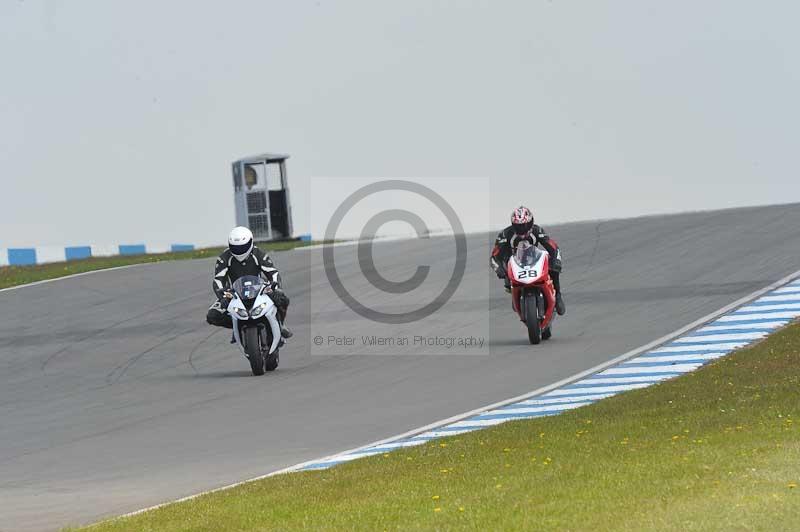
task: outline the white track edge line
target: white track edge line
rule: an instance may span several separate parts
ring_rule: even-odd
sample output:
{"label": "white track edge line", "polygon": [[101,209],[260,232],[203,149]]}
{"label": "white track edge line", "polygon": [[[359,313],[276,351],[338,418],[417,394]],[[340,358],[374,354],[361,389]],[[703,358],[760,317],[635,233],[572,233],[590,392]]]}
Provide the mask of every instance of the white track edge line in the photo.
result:
{"label": "white track edge line", "polygon": [[92,274],[103,272],[113,271],[127,269],[140,266],[159,264],[159,262],[142,262],[144,263],[139,263],[99,269],[93,270],[47,279],[13,286],[0,289],[0,292],[4,292],[49,283]]}
{"label": "white track edge line", "polygon": [[[151,265],[169,261],[153,261],[93,270],[27,283],[4,288],[0,288],[0,292],[15,290],[19,289],[87,275],[102,272],[121,270],[139,266]],[[363,241],[357,241],[345,240],[340,242],[324,244],[315,244],[307,246],[300,246],[286,250],[273,251],[272,253],[280,253],[291,252],[301,250],[310,250],[319,249],[326,246],[334,247],[345,246],[351,246]],[[385,241],[406,240],[417,239],[421,237],[388,237],[375,239],[375,242]],[[432,234],[428,237],[446,236],[446,234]],[[37,263],[36,265],[56,264],[54,263]],[[113,255],[113,257],[122,255]],[[214,258],[210,256],[207,258]]]}
{"label": "white track edge line", "polygon": [[297,471],[308,465],[329,460],[380,445],[411,437],[473,416],[480,413],[525,400],[540,395],[607,368],[651,349],[721,316],[742,305],[768,292],[787,284],[800,277],[800,269],[767,286],[743,297],[715,311],[700,318],[677,330],[605,362],[556,382],[539,388],[533,391],[460,414],[393,436],[364,445],[307,461],[255,477],[134,511],[96,523],[91,526],[119,519],[123,519],[173,504],[188,501],[209,494],[225,490],[281,474]]}
{"label": "white track edge line", "polygon": [[[92,270],[57,277],[13,286],[0,289],[0,292],[9,291],[68,279],[103,272],[121,270],[136,267],[157,264],[165,262],[174,262],[175,260],[167,261],[153,261]],[[294,251],[300,249],[323,247],[323,243],[309,246],[300,246],[287,250],[274,251],[271,253],[281,253]],[[351,241],[344,241],[339,243],[329,244],[333,246],[342,245],[352,245]],[[201,260],[205,258],[215,258],[211,256],[189,260]],[[38,263],[35,265],[41,265],[56,264],[56,263]],[[158,255],[158,253],[154,253],[146,255]],[[114,255],[110,257],[117,257],[122,255]]]}

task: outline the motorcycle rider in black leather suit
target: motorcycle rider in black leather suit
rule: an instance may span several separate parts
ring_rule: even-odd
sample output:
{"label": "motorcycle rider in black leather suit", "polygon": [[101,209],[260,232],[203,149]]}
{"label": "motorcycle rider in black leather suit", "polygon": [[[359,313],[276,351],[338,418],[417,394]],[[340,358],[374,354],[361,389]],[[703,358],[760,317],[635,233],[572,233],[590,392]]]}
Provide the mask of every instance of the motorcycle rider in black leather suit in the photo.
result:
{"label": "motorcycle rider in black leather suit", "polygon": [[278,310],[278,318],[281,325],[281,337],[290,338],[293,334],[284,324],[289,303],[289,299],[280,287],[280,276],[278,270],[268,255],[254,245],[252,232],[244,227],[236,227],[231,231],[228,241],[228,249],[222,252],[216,261],[212,287],[217,299],[208,309],[206,319],[209,324],[232,329],[232,319],[227,310],[228,305],[232,297],[231,286],[239,278],[243,276],[259,276],[272,285],[272,292],[270,296]]}

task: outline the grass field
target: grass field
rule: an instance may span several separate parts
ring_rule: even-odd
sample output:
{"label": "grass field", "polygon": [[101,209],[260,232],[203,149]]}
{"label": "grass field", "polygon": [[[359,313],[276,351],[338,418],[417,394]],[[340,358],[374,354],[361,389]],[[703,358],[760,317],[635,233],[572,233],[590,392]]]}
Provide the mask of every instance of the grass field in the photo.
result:
{"label": "grass field", "polygon": [[604,530],[627,531],[654,530],[799,530],[800,522],[800,324],[794,324],[753,347],[735,353],[684,376],[644,389],[628,392],[558,416],[511,422],[490,429],[440,440],[425,445],[347,463],[329,470],[280,475],[91,528],[96,531],[354,530]]}
{"label": "grass field", "polygon": [[[137,264],[177,260],[187,260],[213,257],[220,254],[224,247],[199,249],[191,251],[156,254],[134,255],[122,255],[107,257],[97,257],[63,262],[24,266],[10,266],[0,267],[0,289],[38,281],[62,277],[84,272]],[[270,251],[281,251],[314,244],[319,242],[301,241],[286,241],[260,245],[264,249]]]}

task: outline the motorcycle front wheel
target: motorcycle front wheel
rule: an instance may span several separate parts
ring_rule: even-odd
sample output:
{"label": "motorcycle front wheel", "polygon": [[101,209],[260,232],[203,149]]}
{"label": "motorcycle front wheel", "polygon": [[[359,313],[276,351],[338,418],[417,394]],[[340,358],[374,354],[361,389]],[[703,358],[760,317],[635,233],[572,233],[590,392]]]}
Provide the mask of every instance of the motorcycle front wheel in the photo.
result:
{"label": "motorcycle front wheel", "polygon": [[242,330],[245,342],[245,352],[247,353],[253,375],[259,376],[264,374],[265,370],[265,362],[259,345],[258,332],[257,327],[247,327]]}
{"label": "motorcycle front wheel", "polygon": [[535,294],[528,294],[524,296],[526,324],[530,343],[536,345],[540,343],[542,339],[542,334],[539,317],[537,298]]}

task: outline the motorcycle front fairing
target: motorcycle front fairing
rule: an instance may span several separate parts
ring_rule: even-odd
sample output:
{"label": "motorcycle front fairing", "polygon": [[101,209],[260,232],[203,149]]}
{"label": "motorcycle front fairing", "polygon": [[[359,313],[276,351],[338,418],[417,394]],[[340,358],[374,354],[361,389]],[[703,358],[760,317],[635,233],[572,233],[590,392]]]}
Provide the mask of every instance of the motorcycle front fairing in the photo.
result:
{"label": "motorcycle front fairing", "polygon": [[544,299],[542,308],[543,322],[545,326],[552,320],[555,303],[555,290],[549,274],[549,254],[524,241],[519,246],[516,253],[508,260],[507,272],[512,289],[512,309],[521,316],[521,298],[526,290],[537,290]]}
{"label": "motorcycle front fairing", "polygon": [[269,326],[272,336],[272,340],[269,351],[271,355],[277,348],[281,338],[280,327],[277,316],[277,308],[269,295],[270,286],[264,283],[264,280],[257,276],[244,276],[233,283],[233,297],[228,306],[228,311],[233,321],[233,329],[234,337],[239,345],[242,346],[239,321],[250,322],[254,325],[264,324]]}
{"label": "motorcycle front fairing", "polygon": [[507,267],[507,274],[512,286],[522,287],[544,282],[549,275],[549,255],[536,247],[526,243],[521,243],[518,248],[516,254],[509,259]]}

